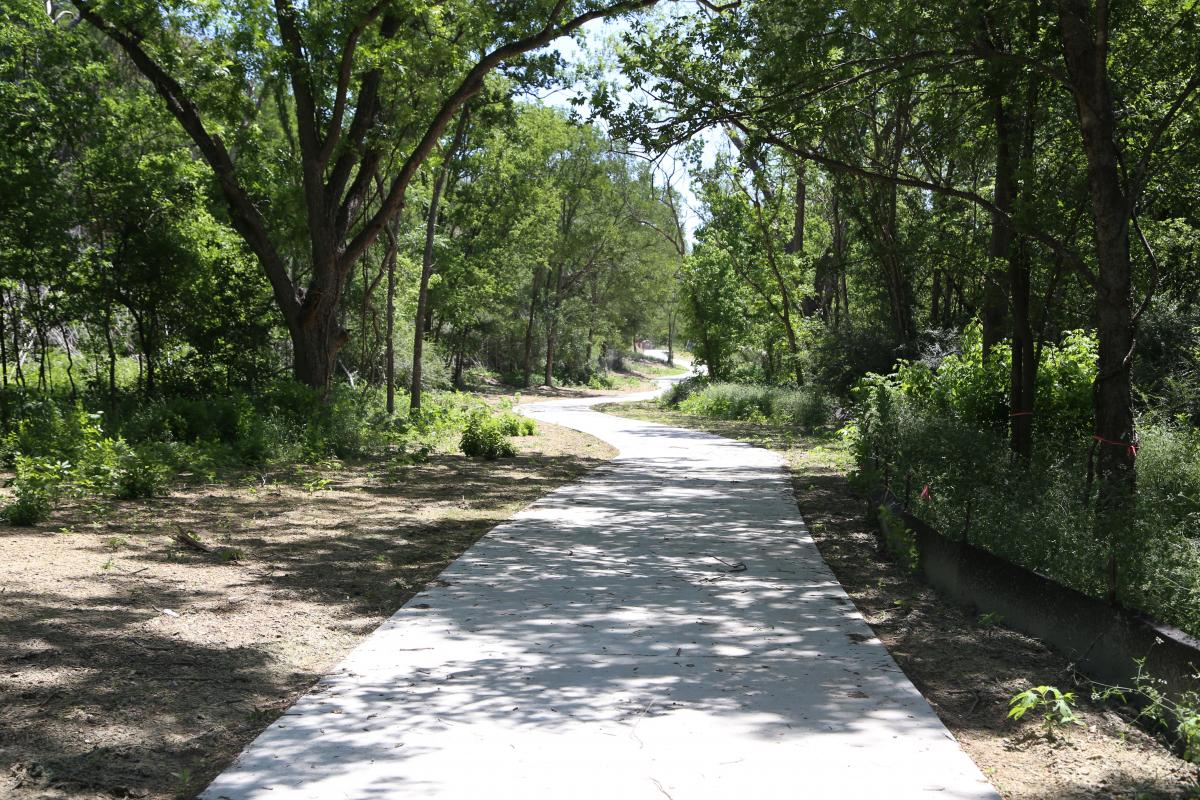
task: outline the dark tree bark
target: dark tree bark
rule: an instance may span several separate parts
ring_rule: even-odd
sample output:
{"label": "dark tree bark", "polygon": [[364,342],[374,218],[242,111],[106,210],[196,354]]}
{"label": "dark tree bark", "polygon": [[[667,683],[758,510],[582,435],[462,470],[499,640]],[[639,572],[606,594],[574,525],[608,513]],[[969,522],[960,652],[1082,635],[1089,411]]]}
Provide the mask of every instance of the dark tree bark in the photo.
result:
{"label": "dark tree bark", "polygon": [[[1009,253],[1009,289],[1012,311],[1010,380],[1010,448],[1027,462],[1032,458],[1034,445],[1034,427],[1037,375],[1039,367],[1040,339],[1035,339],[1031,315],[1032,245],[1026,237],[1020,237]],[[1038,78],[1031,75],[1025,88],[1019,169],[1025,171],[1033,164],[1038,94]],[[1023,201],[1028,198],[1029,188],[1027,183],[1018,188],[1017,197]],[[1032,18],[1030,28],[1035,28],[1037,18]]]}
{"label": "dark tree bark", "polygon": [[982,342],[984,359],[988,358],[994,346],[1003,339],[1008,313],[1009,298],[1005,288],[1004,267],[1000,264],[1010,262],[1014,234],[1009,222],[1016,190],[1017,161],[1020,133],[1019,124],[1007,101],[1004,88],[1010,84],[1008,71],[994,67],[988,89],[996,147],[991,236],[988,249],[989,262],[985,275],[982,316]]}
{"label": "dark tree bark", "polygon": [[524,340],[523,368],[524,386],[528,388],[532,387],[534,335],[535,321],[543,269],[539,266],[533,273],[531,294]]}
{"label": "dark tree bark", "polygon": [[387,248],[385,263],[387,278],[386,297],[385,350],[386,411],[390,415],[395,413],[395,309],[396,275],[398,243],[393,223],[386,228]]}
{"label": "dark tree bark", "polygon": [[1108,52],[1108,4],[1102,0],[1095,10],[1087,0],[1059,0],[1059,21],[1065,65],[1075,102],[1086,162],[1096,253],[1097,328],[1099,343],[1098,374],[1094,384],[1094,430],[1095,476],[1098,482],[1097,535],[1110,542],[1109,599],[1117,600],[1116,543],[1123,530],[1135,499],[1137,438],[1132,405],[1131,371],[1135,344],[1135,322],[1132,304],[1129,223],[1132,209],[1122,184],[1121,156],[1116,141],[1116,114],[1107,72]]}
{"label": "dark tree bark", "polygon": [[[549,306],[546,323],[546,350],[545,355],[543,385],[553,387],[553,372],[558,322],[558,318],[561,308],[563,284],[563,268],[559,266],[552,270],[554,277],[554,294]],[[548,295],[550,283],[548,279],[547,290]]]}

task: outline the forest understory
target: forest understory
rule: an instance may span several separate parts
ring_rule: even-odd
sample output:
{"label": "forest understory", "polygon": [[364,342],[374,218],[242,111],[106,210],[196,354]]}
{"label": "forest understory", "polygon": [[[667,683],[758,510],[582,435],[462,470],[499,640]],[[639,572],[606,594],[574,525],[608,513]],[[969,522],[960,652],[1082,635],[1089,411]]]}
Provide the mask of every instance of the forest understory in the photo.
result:
{"label": "forest understory", "polygon": [[[702,418],[662,407],[654,401],[600,407],[604,412],[680,427],[693,428],[784,452],[789,465],[798,508],[823,556],[869,625],[963,747],[1006,800],[1196,798],[1200,792],[1200,772],[1135,723],[1131,710],[1091,701],[1092,685],[1074,672],[1068,659],[1038,641],[945,600],[911,576],[905,568],[879,554],[877,540],[865,517],[866,501],[854,494],[847,478],[848,459],[842,444],[830,434],[803,436],[783,425]],[[1081,724],[1067,726],[1050,739],[1031,721],[1015,723],[1007,718],[1010,698],[1028,687],[1048,684],[1075,691],[1079,700],[1076,712]]]}

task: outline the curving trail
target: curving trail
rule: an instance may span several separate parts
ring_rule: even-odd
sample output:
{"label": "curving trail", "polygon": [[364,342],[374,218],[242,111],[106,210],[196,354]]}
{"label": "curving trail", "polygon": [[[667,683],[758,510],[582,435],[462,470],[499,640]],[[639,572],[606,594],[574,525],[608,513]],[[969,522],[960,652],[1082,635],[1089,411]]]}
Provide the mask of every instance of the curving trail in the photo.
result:
{"label": "curving trail", "polygon": [[521,408],[535,418],[585,431],[616,445],[621,455],[582,480],[552,493],[487,535],[353,651],[347,659],[264,733],[201,796],[205,798],[352,798],[695,800],[699,798],[828,798],[998,800],[997,795],[877,640],[825,565],[797,513],[786,471],[775,453],[714,436],[600,414],[589,407],[614,398],[543,402]]}

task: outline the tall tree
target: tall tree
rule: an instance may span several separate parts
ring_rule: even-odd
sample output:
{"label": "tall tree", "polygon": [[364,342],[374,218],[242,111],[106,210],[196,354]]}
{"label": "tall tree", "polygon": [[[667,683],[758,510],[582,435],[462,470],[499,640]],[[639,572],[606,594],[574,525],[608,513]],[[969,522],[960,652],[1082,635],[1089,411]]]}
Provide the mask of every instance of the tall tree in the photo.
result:
{"label": "tall tree", "polygon": [[[526,55],[580,29],[586,22],[645,9],[657,0],[626,0],[607,5],[559,0],[512,7],[482,7],[468,1],[435,8],[405,7],[388,0],[294,4],[288,0],[221,8],[209,4],[107,3],[76,0],[78,16],[117,44],[161,97],[211,169],[229,209],[230,221],[264,269],[292,342],[295,378],[321,390],[327,389],[347,334],[339,323],[338,308],[352,270],[403,204],[409,185],[463,105],[483,89],[488,76],[500,68],[537,73],[553,61]],[[289,264],[250,173],[227,140],[258,115],[251,98],[263,95],[271,85],[288,87],[282,105],[294,130],[308,250],[301,266]],[[386,171],[386,190],[376,197],[370,191],[377,171]]]}

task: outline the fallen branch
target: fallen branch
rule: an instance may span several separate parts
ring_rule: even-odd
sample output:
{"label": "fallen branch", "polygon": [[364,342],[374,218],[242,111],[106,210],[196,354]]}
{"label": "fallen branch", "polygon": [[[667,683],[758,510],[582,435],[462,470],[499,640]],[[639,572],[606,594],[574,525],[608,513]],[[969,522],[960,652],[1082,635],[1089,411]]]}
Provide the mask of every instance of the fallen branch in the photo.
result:
{"label": "fallen branch", "polygon": [[180,529],[174,537],[176,541],[190,548],[206,554],[215,555],[226,561],[233,562],[239,562],[242,557],[241,551],[232,547],[214,547],[204,542],[193,532]]}
{"label": "fallen branch", "polygon": [[181,530],[175,535],[174,539],[184,545],[203,553],[211,554],[215,552],[214,548],[200,540],[194,533]]}

